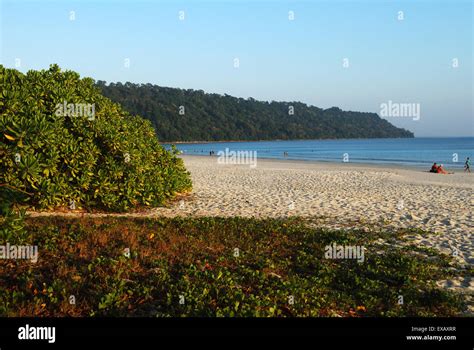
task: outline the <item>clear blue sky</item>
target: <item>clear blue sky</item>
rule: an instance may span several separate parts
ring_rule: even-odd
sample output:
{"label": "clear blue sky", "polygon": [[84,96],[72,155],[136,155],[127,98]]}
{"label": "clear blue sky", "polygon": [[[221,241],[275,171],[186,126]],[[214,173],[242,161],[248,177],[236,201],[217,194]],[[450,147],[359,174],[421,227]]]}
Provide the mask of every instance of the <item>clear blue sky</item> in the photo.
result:
{"label": "clear blue sky", "polygon": [[[159,84],[165,86],[196,89],[264,100],[300,101],[324,108],[336,106],[346,110],[380,112],[380,104],[390,100],[395,102],[421,103],[421,117],[419,121],[408,118],[387,118],[391,123],[411,129],[418,136],[474,136],[473,91],[473,1],[450,0],[438,1],[204,1],[197,0],[183,1],[43,1],[1,0],[0,61],[6,67],[14,67],[16,57],[21,59],[21,71],[48,68],[52,62],[98,80]],[[349,68],[343,68],[343,58],[349,58]],[[184,22],[177,18],[181,10],[185,11]],[[295,20],[288,20],[288,11],[294,11]],[[125,58],[130,58],[130,68],[123,67]],[[398,11],[403,11],[404,21],[397,20]],[[240,68],[234,68],[234,57],[240,60]],[[459,68],[452,68],[453,58],[458,59]],[[75,21],[69,19],[70,11],[75,11]]]}

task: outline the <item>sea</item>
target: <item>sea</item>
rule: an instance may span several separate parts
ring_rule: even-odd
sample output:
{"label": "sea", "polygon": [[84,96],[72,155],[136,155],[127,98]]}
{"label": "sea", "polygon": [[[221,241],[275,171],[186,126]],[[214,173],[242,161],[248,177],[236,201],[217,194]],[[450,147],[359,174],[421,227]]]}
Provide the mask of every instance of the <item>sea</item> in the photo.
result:
{"label": "sea", "polygon": [[[261,141],[251,142],[217,142],[195,143],[181,143],[175,144],[178,150],[187,155],[209,155],[212,150],[215,156],[219,156],[219,152],[246,151],[256,152],[257,158],[268,159],[314,161],[335,162],[347,162],[428,168],[434,163],[443,164],[446,168],[463,169],[466,157],[469,157],[474,165],[474,137],[461,137],[429,138],[418,137],[416,138],[350,139],[320,140]],[[171,145],[166,143],[167,148]]]}

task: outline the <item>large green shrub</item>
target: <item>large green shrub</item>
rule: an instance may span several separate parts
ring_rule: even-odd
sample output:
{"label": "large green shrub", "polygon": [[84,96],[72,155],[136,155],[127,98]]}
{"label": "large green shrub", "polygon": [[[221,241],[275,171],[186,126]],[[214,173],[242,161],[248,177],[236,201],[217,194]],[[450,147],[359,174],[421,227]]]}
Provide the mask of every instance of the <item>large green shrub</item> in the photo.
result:
{"label": "large green shrub", "polygon": [[[0,185],[0,193],[2,202],[13,188],[23,195],[23,201],[26,205],[38,208],[70,207],[80,209],[125,210],[138,206],[159,206],[178,192],[185,192],[191,188],[191,181],[181,159],[176,157],[176,151],[167,151],[160,145],[150,122],[136,116],[131,116],[117,104],[102,96],[91,78],[80,78],[79,74],[71,71],[62,72],[55,64],[49,70],[31,71],[25,74],[13,69],[7,69],[0,65]],[[94,106],[95,115],[85,113],[69,113],[58,108],[65,104]]]}

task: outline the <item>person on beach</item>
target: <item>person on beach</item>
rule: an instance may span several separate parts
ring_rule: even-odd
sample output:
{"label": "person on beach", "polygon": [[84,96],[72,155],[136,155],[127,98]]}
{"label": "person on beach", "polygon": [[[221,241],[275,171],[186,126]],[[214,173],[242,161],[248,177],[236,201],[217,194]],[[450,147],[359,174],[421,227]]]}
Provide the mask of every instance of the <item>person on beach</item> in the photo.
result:
{"label": "person on beach", "polygon": [[430,171],[430,172],[434,173],[437,173],[438,172],[438,168],[437,163],[434,163],[431,168]]}
{"label": "person on beach", "polygon": [[449,174],[443,167],[442,163],[441,166],[440,164],[437,168],[437,173],[444,174]]}
{"label": "person on beach", "polygon": [[468,156],[467,159],[466,158],[464,169],[465,167],[464,171],[466,172],[467,171],[470,173],[471,172],[470,169],[471,162],[470,164],[470,159]]}

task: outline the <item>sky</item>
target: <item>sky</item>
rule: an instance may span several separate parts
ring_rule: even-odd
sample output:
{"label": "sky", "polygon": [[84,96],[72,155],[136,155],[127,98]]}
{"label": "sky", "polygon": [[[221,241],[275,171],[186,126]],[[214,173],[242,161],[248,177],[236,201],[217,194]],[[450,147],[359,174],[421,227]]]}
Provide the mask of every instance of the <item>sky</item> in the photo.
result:
{"label": "sky", "polygon": [[395,111],[383,117],[393,124],[413,131],[417,137],[442,136],[474,136],[473,67],[473,2],[469,0],[351,1],[244,0],[200,1],[132,1],[122,0],[44,1],[0,0],[0,64],[25,72],[31,69],[46,69],[53,63],[95,79],[116,82],[148,83],[270,101],[299,101],[322,108],[339,107],[344,110],[381,113],[382,106],[406,104],[419,108],[419,115],[397,116]]}

